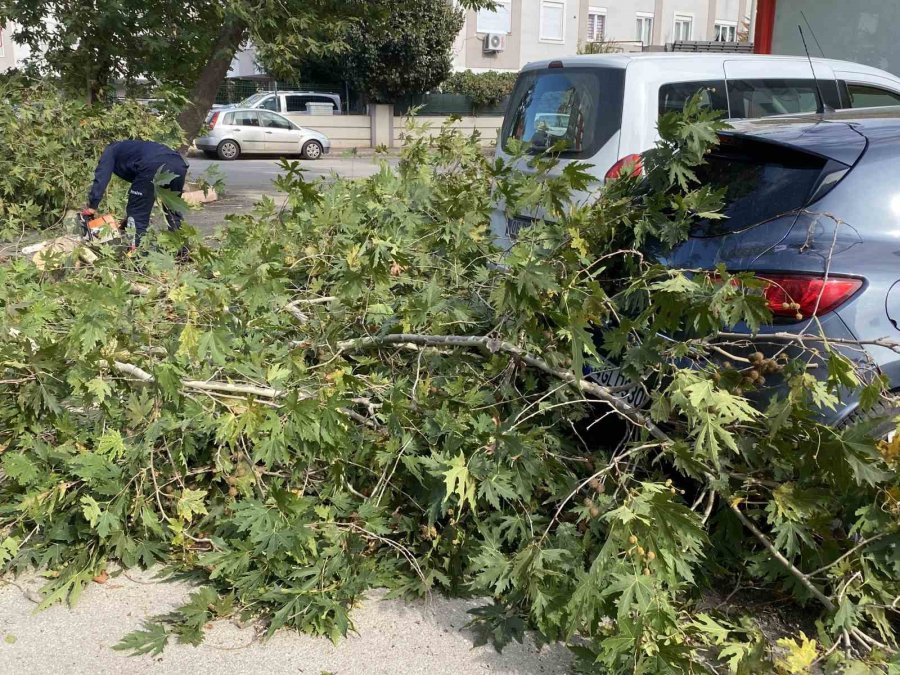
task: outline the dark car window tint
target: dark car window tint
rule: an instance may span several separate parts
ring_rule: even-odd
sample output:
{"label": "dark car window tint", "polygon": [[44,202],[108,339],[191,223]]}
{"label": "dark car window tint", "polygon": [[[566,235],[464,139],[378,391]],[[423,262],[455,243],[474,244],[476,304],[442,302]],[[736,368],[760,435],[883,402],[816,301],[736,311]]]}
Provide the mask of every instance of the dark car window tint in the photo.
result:
{"label": "dark car window tint", "polygon": [[304,96],[286,96],[286,112],[306,112],[306,105],[309,99]]}
{"label": "dark car window tint", "polygon": [[[735,118],[755,118],[786,114],[816,112],[818,105],[816,82],[812,79],[757,79],[729,80],[727,85],[730,108],[730,117]],[[822,79],[818,82],[825,103],[833,108],[840,108],[840,103],[836,80]]]}
{"label": "dark car window tint", "polygon": [[593,156],[620,128],[624,87],[624,71],[620,69],[594,68],[567,68],[525,72],[520,75],[510,100],[502,131],[502,146],[508,149],[508,139],[515,139],[530,144],[534,152],[542,151],[560,142],[566,144],[562,156],[577,158]]}
{"label": "dark car window tint", "polygon": [[279,116],[269,112],[261,112],[260,115],[262,119],[262,126],[270,128],[287,129],[291,129],[292,125],[285,119]]}
{"label": "dark car window tint", "polygon": [[258,113],[249,111],[244,112],[238,112],[234,113],[235,118],[233,123],[240,126],[253,126],[257,127],[260,126]]}
{"label": "dark car window tint", "polygon": [[727,219],[703,221],[695,232],[696,236],[721,234],[738,231],[806,206],[820,181],[827,161],[822,158],[775,144],[737,139],[725,136],[721,145],[696,172],[700,183],[725,191],[723,213]]}
{"label": "dark car window tint", "polygon": [[264,109],[278,112],[280,109],[280,104],[279,97],[273,96],[269,98],[264,100],[258,107]]}
{"label": "dark car window tint", "polygon": [[728,111],[728,102],[726,92],[726,86],[724,81],[699,81],[672,83],[661,86],[659,92],[659,114],[661,115],[672,112],[683,112],[686,104],[695,94],[700,93],[702,107],[707,109],[723,111],[727,117]]}
{"label": "dark car window tint", "polygon": [[850,83],[846,83],[850,98],[850,106],[853,108],[860,108],[893,106],[900,105],[900,94],[875,86]]}

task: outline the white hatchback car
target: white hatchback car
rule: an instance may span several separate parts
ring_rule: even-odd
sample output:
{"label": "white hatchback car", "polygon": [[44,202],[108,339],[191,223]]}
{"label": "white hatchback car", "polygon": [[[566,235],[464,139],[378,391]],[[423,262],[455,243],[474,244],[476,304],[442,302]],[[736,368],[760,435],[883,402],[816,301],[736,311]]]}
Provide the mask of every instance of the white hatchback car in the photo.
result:
{"label": "white hatchback car", "polygon": [[[682,110],[689,97],[700,92],[703,106],[722,111],[726,118],[737,119],[814,112],[819,104],[819,90],[824,103],[834,109],[900,105],[900,79],[888,72],[856,63],[803,57],[762,55],[645,53],[586,55],[528,64],[520,73],[508,105],[497,148],[497,156],[507,159],[510,140],[524,141],[535,154],[563,141],[567,148],[559,153],[558,173],[572,160],[591,164],[590,172],[600,183],[628,168],[633,170],[639,163],[640,155],[658,140],[657,121],[662,113]],[[509,246],[521,228],[542,217],[542,213],[509,213],[500,204],[492,216],[492,228],[499,244]],[[590,193],[575,196],[577,201],[591,198]],[[526,161],[519,168],[529,171]]]}
{"label": "white hatchback car", "polygon": [[246,109],[212,111],[206,121],[208,132],[194,141],[195,146],[209,156],[225,160],[233,160],[244,154],[299,155],[306,159],[315,160],[330,152],[331,142],[325,135],[317,131],[301,127],[279,114],[264,110]]}

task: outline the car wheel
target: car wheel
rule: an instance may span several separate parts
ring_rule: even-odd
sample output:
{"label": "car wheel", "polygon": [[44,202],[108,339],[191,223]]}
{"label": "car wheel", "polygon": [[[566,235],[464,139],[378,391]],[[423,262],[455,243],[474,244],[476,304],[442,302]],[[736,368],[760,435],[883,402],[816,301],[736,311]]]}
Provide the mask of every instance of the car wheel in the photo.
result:
{"label": "car wheel", "polygon": [[900,408],[883,401],[864,411],[857,409],[840,422],[840,427],[844,427],[870,420],[880,420],[871,430],[872,436],[876,439],[888,442],[893,440],[897,430],[896,418],[900,415]]}
{"label": "car wheel", "polygon": [[310,160],[316,160],[320,158],[323,153],[323,147],[318,141],[309,141],[303,146],[301,154],[303,158]]}
{"label": "car wheel", "polygon": [[228,161],[237,159],[241,153],[240,147],[236,141],[230,140],[223,140],[217,147],[217,156],[222,160]]}

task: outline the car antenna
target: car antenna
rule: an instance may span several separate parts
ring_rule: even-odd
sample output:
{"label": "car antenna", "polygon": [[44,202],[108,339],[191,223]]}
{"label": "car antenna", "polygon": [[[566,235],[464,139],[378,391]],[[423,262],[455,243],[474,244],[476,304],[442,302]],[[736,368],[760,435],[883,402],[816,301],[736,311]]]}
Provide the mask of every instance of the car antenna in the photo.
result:
{"label": "car antenna", "polygon": [[813,29],[804,12],[801,9],[800,13],[816,44],[823,58],[827,58],[821,46]]}
{"label": "car antenna", "polygon": [[804,48],[807,57],[811,68],[817,94],[817,105],[816,114],[822,115],[828,112],[834,112],[834,109],[825,104],[821,89],[815,70],[814,66],[805,38],[802,27],[798,23],[798,28]]}

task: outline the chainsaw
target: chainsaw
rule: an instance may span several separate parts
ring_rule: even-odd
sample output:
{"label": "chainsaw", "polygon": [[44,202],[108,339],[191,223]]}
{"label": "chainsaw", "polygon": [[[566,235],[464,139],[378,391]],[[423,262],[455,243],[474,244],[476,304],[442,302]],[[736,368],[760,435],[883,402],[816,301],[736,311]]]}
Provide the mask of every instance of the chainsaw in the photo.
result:
{"label": "chainsaw", "polygon": [[81,236],[85,242],[98,244],[110,241],[121,236],[122,230],[119,220],[112,214],[97,215],[96,213],[90,210],[85,210],[78,213],[77,217]]}

